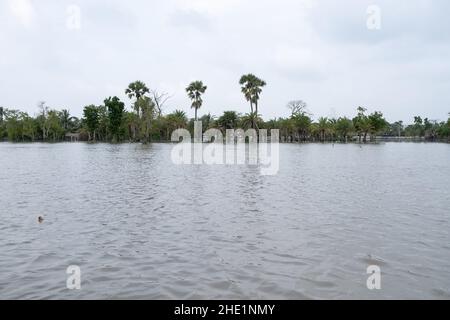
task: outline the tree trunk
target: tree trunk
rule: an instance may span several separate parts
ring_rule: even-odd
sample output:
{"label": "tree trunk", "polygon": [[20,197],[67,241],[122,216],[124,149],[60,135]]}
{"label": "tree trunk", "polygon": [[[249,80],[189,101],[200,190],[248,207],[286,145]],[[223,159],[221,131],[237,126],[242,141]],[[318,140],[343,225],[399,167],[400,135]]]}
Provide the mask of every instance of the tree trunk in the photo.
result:
{"label": "tree trunk", "polygon": [[133,142],[136,142],[136,126],[137,125],[133,124]]}

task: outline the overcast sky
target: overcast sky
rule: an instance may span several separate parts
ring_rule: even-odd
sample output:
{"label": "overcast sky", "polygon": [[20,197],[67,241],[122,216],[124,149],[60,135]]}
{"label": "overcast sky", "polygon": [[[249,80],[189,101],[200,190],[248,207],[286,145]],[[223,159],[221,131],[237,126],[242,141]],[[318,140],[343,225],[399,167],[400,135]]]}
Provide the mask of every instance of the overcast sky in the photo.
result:
{"label": "overcast sky", "polygon": [[[241,93],[238,81],[243,73],[253,73],[268,82],[260,100],[260,111],[265,119],[288,115],[287,102],[296,99],[305,100],[313,116],[354,116],[357,106],[366,106],[370,111],[381,110],[389,121],[403,120],[410,123],[415,114],[437,120],[446,119],[450,108],[450,2],[446,0],[238,0],[126,0],[0,0],[0,105],[35,113],[37,103],[42,100],[55,109],[68,108],[75,116],[81,116],[83,107],[89,104],[101,104],[105,97],[117,95],[131,106],[123,91],[133,80],[142,80],[151,88],[174,94],[165,111],[183,109],[193,116],[184,88],[193,80],[202,80],[208,87],[200,114],[220,115],[224,110],[250,111]],[[366,11],[371,4],[381,8],[381,29],[373,29],[377,15]],[[77,7],[81,11],[78,20]]]}

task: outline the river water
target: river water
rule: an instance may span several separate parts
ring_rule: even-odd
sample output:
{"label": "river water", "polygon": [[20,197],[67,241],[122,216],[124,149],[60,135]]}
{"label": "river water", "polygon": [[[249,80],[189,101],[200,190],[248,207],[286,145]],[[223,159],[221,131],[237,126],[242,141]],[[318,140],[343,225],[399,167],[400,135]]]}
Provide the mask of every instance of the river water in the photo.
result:
{"label": "river water", "polygon": [[[18,144],[0,143],[0,299],[395,299],[450,299],[450,144],[390,143],[364,146],[320,144],[280,145],[280,172],[274,176],[262,176],[257,166],[178,166],[171,163],[171,144],[124,144],[120,145],[75,143],[49,144]],[[68,290],[66,268],[75,264],[81,268],[81,290]],[[367,267],[375,265],[381,269],[381,290],[367,290]],[[36,221],[40,215],[44,217],[44,223]]]}

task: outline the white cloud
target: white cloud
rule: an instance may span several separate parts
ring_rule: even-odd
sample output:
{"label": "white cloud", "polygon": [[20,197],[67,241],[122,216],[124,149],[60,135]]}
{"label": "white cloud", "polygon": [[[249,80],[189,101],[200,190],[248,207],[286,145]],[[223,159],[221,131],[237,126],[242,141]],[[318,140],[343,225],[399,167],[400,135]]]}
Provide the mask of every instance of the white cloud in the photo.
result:
{"label": "white cloud", "polygon": [[9,7],[12,14],[18,19],[21,24],[27,27],[31,25],[33,19],[34,13],[33,7],[30,1],[31,0],[9,0]]}

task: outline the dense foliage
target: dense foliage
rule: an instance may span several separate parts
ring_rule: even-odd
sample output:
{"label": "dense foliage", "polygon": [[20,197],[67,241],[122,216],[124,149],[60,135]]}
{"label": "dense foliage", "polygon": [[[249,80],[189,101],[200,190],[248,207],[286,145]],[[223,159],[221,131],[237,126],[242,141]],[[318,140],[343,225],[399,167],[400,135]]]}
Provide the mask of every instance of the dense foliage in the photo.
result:
{"label": "dense foliage", "polygon": [[[72,116],[67,109],[57,110],[48,107],[45,102],[39,102],[37,115],[32,116],[17,109],[0,107],[0,139],[14,142],[25,141],[29,142],[38,141],[56,142],[74,138],[87,141],[105,141],[114,142],[129,141],[133,142],[168,141],[174,129],[183,128],[193,131],[194,121],[197,117],[197,112],[203,104],[202,96],[208,88],[200,81],[194,81],[185,89],[192,102],[191,107],[195,109],[195,119],[188,119],[184,111],[178,110],[168,114],[163,113],[164,104],[171,97],[164,93],[150,90],[143,82],[137,81],[130,84],[125,92],[132,102],[132,111],[126,110],[125,105],[118,97],[110,97],[104,100],[104,105],[91,105],[84,107],[82,120]],[[307,109],[307,104],[301,100],[294,100],[288,103],[287,107],[291,112],[289,117],[263,121],[258,112],[258,101],[266,82],[251,74],[241,76],[239,83],[244,97],[250,103],[250,113],[240,114],[234,111],[225,111],[221,116],[215,117],[209,114],[198,118],[203,124],[203,129],[218,128],[222,130],[242,128],[271,129],[279,129],[281,142],[332,141],[346,142],[351,141],[365,142],[373,141],[377,136],[411,138],[432,141],[450,141],[450,118],[445,122],[439,122],[416,116],[412,124],[404,125],[402,121],[388,124],[380,110],[369,114],[366,108],[358,107],[354,118],[350,119],[346,117],[333,118],[321,117],[315,120]]]}

